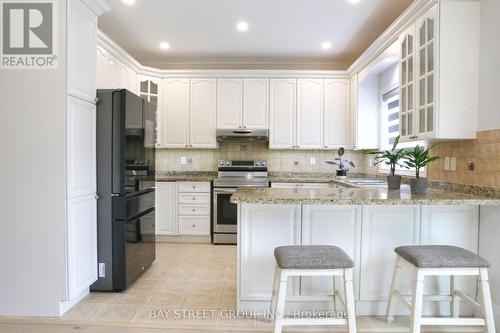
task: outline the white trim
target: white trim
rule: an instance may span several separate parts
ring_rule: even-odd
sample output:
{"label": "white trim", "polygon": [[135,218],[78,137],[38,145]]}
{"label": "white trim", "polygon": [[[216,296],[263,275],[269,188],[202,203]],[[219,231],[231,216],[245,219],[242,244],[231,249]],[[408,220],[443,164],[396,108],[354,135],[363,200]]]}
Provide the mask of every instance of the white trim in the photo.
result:
{"label": "white trim", "polygon": [[[389,28],[385,30],[351,66],[346,70],[235,70],[172,70],[160,69],[142,65],[104,33],[98,29],[97,38],[98,44],[118,59],[134,69],[138,74],[162,78],[181,76],[186,77],[198,77],[202,76],[207,77],[253,77],[290,78],[304,77],[313,78],[350,78],[372,62],[380,54],[393,43],[397,40],[398,36],[408,25],[413,23],[416,19],[434,5],[439,0],[416,0]],[[93,2],[93,0],[83,0]],[[102,0],[94,0],[101,2]]]}
{"label": "white trim", "polygon": [[83,4],[85,4],[95,15],[99,16],[110,10],[111,8],[107,3],[105,0],[81,0]]}

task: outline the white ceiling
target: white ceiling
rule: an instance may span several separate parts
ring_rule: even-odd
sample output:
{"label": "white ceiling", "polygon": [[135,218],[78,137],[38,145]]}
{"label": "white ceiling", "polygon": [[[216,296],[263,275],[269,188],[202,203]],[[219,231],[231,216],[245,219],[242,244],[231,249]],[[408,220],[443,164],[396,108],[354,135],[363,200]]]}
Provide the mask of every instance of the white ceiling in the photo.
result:
{"label": "white ceiling", "polygon": [[[99,18],[99,28],[143,64],[161,68],[204,68],[258,66],[285,67],[290,66],[323,69],[346,69],[414,0],[362,0],[354,5],[347,0],[136,0],[135,5],[126,5],[120,0],[107,0],[112,10]],[[249,23],[249,30],[242,33],[235,28],[240,19]],[[324,51],[320,48],[323,41],[331,41],[332,49]],[[158,44],[164,40],[170,44],[170,50],[161,50]]]}

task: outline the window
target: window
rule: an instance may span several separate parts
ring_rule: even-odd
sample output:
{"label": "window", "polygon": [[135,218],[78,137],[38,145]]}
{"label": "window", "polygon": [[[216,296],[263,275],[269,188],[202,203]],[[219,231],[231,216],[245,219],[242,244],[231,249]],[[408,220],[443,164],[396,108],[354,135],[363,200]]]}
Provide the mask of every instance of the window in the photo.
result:
{"label": "window", "polygon": [[[382,93],[381,102],[381,150],[390,150],[396,138],[400,133],[399,115],[400,101],[399,90],[397,86],[387,92]],[[422,146],[426,146],[425,141],[415,141],[409,142],[399,143],[398,148],[412,148],[418,145]],[[396,167],[396,172],[401,175],[414,175],[414,170],[398,167]],[[390,169],[388,165],[382,162],[379,166],[379,173],[389,173]],[[425,176],[425,169],[421,169],[422,176]]]}

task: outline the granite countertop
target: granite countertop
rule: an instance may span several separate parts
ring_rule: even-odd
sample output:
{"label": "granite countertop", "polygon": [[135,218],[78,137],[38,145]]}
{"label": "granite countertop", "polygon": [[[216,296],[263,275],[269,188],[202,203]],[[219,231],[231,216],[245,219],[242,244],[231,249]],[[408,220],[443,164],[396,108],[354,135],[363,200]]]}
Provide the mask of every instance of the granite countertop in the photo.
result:
{"label": "granite countertop", "polygon": [[237,190],[231,197],[231,203],[272,204],[321,204],[344,205],[413,205],[417,204],[430,205],[464,205],[468,204],[477,205],[500,205],[500,199],[487,198],[465,194],[429,189],[426,195],[411,195],[408,186],[403,186],[401,190],[389,190],[386,188],[348,188],[341,185],[335,185],[329,188],[319,189],[291,189],[269,188],[242,188]]}
{"label": "granite countertop", "polygon": [[217,172],[170,172],[172,173],[167,173],[156,175],[155,179],[158,181],[173,182],[177,181],[210,182],[214,180],[217,176]]}

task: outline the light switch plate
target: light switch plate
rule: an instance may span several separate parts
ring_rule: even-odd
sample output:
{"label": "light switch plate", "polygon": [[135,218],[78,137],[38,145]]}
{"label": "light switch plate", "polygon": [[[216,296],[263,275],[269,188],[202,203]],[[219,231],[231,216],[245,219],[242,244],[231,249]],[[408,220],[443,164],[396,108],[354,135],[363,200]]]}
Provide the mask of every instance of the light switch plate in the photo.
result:
{"label": "light switch plate", "polygon": [[450,170],[450,157],[445,157],[444,160],[444,170]]}
{"label": "light switch plate", "polygon": [[312,166],[316,165],[316,158],[314,157],[310,157],[310,165]]}
{"label": "light switch plate", "polygon": [[186,165],[187,163],[187,158],[183,156],[184,157],[181,157],[180,161],[181,165]]}
{"label": "light switch plate", "polygon": [[450,160],[450,170],[452,171],[456,171],[456,157],[451,157]]}

